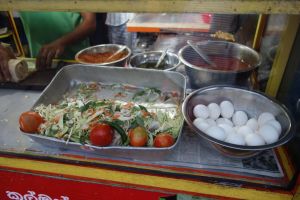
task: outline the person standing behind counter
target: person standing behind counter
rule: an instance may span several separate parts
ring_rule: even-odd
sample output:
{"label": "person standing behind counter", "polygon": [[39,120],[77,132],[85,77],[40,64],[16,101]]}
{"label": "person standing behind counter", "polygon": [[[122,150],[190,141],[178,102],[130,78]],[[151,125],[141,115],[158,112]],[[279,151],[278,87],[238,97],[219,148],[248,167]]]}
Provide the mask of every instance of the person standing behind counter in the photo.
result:
{"label": "person standing behind counter", "polygon": [[107,27],[108,25],[108,30],[109,42],[113,44],[122,44],[127,46],[132,49],[134,46],[136,38],[136,33],[126,31],[126,25],[128,21],[134,17],[134,13],[107,13],[106,22]]}
{"label": "person standing behind counter", "polygon": [[[27,39],[28,40],[31,57],[36,57],[36,65],[37,69],[48,68],[50,67],[54,58],[69,59],[74,59],[75,54],[79,51],[89,46],[88,36],[94,32],[96,28],[96,19],[94,13],[84,13],[62,12],[20,12],[20,16],[22,21]],[[8,70],[7,58],[0,61],[0,80],[5,80],[9,81],[11,77]],[[2,49],[0,57],[3,58],[9,55]]]}

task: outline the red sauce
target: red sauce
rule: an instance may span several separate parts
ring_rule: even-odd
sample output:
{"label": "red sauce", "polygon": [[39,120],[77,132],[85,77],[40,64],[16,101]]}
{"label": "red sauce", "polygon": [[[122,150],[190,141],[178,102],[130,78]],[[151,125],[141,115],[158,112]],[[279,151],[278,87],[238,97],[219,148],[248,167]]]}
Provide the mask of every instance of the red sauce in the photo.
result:
{"label": "red sauce", "polygon": [[209,56],[209,58],[216,66],[214,67],[210,66],[206,63],[201,58],[197,59],[191,59],[190,63],[196,66],[203,68],[218,70],[227,71],[237,71],[244,70],[251,67],[248,63],[246,63],[242,60],[232,57],[226,57],[218,55],[213,55]]}
{"label": "red sauce", "polygon": [[84,62],[89,63],[97,63],[112,62],[120,59],[126,56],[127,54],[127,52],[121,52],[115,55],[111,58],[110,57],[115,53],[113,52],[107,52],[103,53],[83,53],[78,56],[78,59]]}

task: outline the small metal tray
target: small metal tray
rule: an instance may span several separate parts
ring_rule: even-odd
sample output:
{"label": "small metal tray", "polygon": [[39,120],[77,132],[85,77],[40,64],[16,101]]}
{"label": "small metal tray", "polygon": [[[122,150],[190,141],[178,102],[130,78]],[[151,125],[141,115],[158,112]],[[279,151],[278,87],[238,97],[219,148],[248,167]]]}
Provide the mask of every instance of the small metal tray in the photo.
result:
{"label": "small metal tray", "polygon": [[[180,98],[180,107],[185,97],[186,79],[182,74],[175,72],[156,70],[149,70],[128,68],[97,66],[90,66],[78,64],[63,67],[56,75],[40,96],[33,106],[33,108],[41,104],[47,105],[50,104],[54,104],[60,101],[66,93],[68,93],[81,83],[98,82],[109,84],[117,83],[118,84],[127,84],[139,87],[154,87],[162,91],[174,91],[178,93]],[[90,145],[84,145],[72,142],[67,143],[63,140],[36,134],[27,134],[30,138],[39,143],[46,146],[51,146],[55,148],[64,149],[74,151],[82,151],[96,153],[99,155],[119,157],[148,160],[154,160],[163,159],[164,156],[172,151],[176,147],[180,140],[184,120],[182,117],[182,122],[180,132],[174,145],[166,148],[144,147],[116,146],[101,147]]]}

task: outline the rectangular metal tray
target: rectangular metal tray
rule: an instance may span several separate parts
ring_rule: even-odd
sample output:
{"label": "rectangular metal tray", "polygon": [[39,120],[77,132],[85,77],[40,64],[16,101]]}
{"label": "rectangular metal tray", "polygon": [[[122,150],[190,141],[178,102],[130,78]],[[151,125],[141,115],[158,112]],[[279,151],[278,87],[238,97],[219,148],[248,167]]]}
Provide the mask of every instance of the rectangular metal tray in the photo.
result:
{"label": "rectangular metal tray", "polygon": [[[140,87],[154,87],[163,91],[174,91],[178,93],[180,97],[180,103],[182,103],[185,97],[186,81],[185,77],[182,74],[175,72],[156,70],[137,69],[129,68],[88,66],[78,65],[70,65],[62,68],[56,75],[40,96],[33,106],[33,108],[41,104],[47,105],[56,103],[61,100],[65,94],[71,91],[80,83],[91,82],[99,82],[107,84],[111,84],[115,83],[122,84],[128,84]],[[182,119],[181,129],[175,144],[170,147],[165,148],[145,147],[115,146],[101,147],[90,145],[83,145],[78,143],[70,142],[67,145],[65,141],[36,134],[28,134],[28,136],[35,141],[43,145],[61,149],[61,150],[82,151],[94,153],[99,155],[119,157],[148,160],[156,160],[163,159],[163,157],[172,151],[177,146],[180,141],[184,120]]]}

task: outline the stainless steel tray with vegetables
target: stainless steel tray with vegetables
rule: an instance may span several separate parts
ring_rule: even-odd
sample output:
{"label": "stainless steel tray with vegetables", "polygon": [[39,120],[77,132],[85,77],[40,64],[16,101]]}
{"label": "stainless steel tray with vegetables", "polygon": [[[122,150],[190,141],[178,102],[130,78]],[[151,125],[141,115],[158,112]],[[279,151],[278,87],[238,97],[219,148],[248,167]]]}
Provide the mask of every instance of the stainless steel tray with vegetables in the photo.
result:
{"label": "stainless steel tray with vegetables", "polygon": [[181,105],[184,99],[186,82],[184,76],[176,72],[153,70],[133,69],[113,67],[101,67],[77,65],[70,65],[61,69],[41,95],[30,111],[22,113],[19,120],[21,130],[27,133],[34,140],[44,145],[73,150],[79,150],[83,149],[104,155],[126,157],[140,157],[148,159],[152,156],[158,158],[175,147],[179,141],[184,120],[181,111]]}

